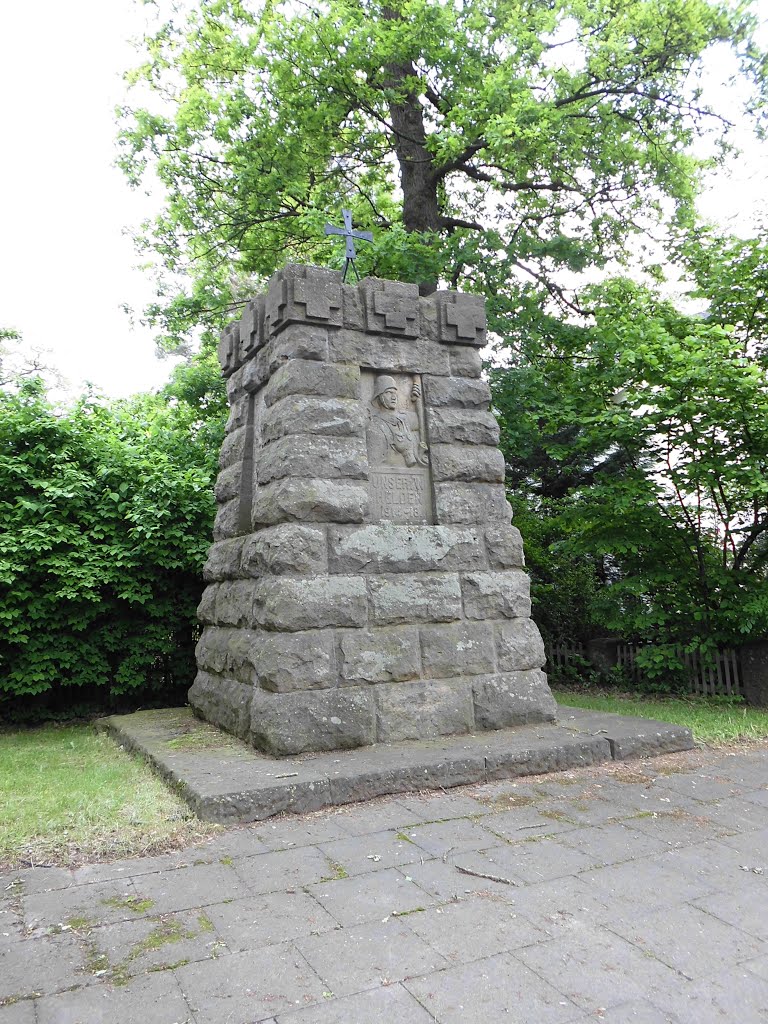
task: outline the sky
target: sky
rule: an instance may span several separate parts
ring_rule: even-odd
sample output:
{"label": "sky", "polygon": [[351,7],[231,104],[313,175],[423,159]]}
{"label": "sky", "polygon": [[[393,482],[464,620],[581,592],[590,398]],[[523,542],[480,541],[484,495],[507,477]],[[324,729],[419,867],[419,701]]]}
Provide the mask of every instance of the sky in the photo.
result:
{"label": "sky", "polygon": [[[44,360],[63,374],[66,392],[77,394],[86,380],[108,395],[117,397],[162,386],[174,363],[156,357],[152,330],[130,321],[121,307],[126,303],[140,313],[154,294],[126,232],[154,210],[157,201],[130,189],[121,172],[113,166],[116,154],[114,107],[126,97],[121,74],[137,60],[128,39],[142,33],[144,15],[140,3],[128,0],[39,0],[34,4],[0,3],[0,105],[3,147],[0,156],[0,327],[11,327],[23,332],[25,350],[44,350]],[[755,147],[745,130],[740,138],[748,153],[731,167],[729,178],[721,174],[702,203],[702,211],[731,229],[744,229],[768,192],[768,149]],[[724,105],[734,94],[722,91]]]}

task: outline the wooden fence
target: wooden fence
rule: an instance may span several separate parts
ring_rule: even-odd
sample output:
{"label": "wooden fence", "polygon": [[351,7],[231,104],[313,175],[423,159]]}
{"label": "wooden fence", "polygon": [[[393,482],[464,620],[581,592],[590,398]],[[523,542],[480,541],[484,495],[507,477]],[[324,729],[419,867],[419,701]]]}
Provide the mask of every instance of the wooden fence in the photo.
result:
{"label": "wooden fence", "polygon": [[[689,692],[701,695],[742,695],[744,691],[739,651],[732,649],[717,650],[710,659],[705,659],[697,652],[687,652],[680,647],[674,650],[687,669]],[[576,661],[590,661],[587,645],[575,642],[564,642],[547,646],[547,664],[550,670],[556,670]],[[640,645],[624,643],[617,640],[615,648],[616,663],[631,680],[639,682],[641,674],[635,658]]]}

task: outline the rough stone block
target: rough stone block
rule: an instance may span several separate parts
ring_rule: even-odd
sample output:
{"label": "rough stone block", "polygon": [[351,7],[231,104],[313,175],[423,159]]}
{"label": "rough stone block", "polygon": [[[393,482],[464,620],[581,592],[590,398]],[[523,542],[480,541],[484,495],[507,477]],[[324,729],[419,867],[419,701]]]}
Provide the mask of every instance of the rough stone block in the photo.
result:
{"label": "rough stone block", "polygon": [[216,582],[206,587],[203,592],[201,599],[197,607],[197,618],[201,623],[214,625],[216,622],[216,599],[220,584]]}
{"label": "rough stone block", "polygon": [[297,631],[332,626],[364,626],[367,622],[367,592],[364,578],[351,576],[320,576],[302,579],[283,577],[269,577],[257,582],[258,592],[257,624],[271,630]]}
{"label": "rough stone block", "polygon": [[416,678],[420,675],[421,664],[418,629],[414,627],[391,627],[371,630],[359,630],[342,633],[339,638],[340,656],[340,676],[346,682],[386,683]]}
{"label": "rough stone block", "polygon": [[440,735],[463,734],[471,731],[474,725],[472,690],[470,681],[450,683],[434,680],[427,682],[415,682],[397,686],[382,686],[375,689],[377,741],[383,743],[422,739]]}
{"label": "rough stone block", "polygon": [[478,408],[469,409],[445,407],[431,409],[429,413],[428,428],[431,443],[467,444],[493,446],[498,444],[500,432],[498,423],[491,412]]}
{"label": "rough stone block", "polygon": [[342,326],[341,273],[315,267],[289,264],[271,278],[266,298],[265,313],[265,329],[270,338],[294,321],[318,323],[329,326]]}
{"label": "rough stone block", "polygon": [[199,671],[192,686],[188,692],[188,700],[195,712],[207,721],[244,740],[248,737],[250,726],[250,712],[253,693],[253,688],[234,679],[214,675],[204,671]]}
{"label": "rough stone block", "polygon": [[483,363],[480,352],[475,348],[464,346],[452,346],[449,351],[450,375],[456,377],[465,377],[478,378],[482,375]]}
{"label": "rough stone block", "polygon": [[414,622],[446,622],[461,618],[462,611],[461,590],[458,574],[431,573],[370,576],[368,582],[371,605],[371,621],[378,625]]}
{"label": "rough stone block", "polygon": [[289,325],[267,344],[263,352],[263,361],[270,375],[283,363],[289,359],[318,360],[329,361],[328,332],[326,328],[308,324],[294,323]]}
{"label": "rough stone block", "polygon": [[217,502],[222,503],[227,502],[239,495],[241,487],[242,473],[242,462],[237,462],[222,470],[218,475],[215,486],[214,491]]}
{"label": "rough stone block", "polygon": [[246,303],[240,319],[240,361],[244,363],[249,359],[261,348],[265,341],[264,324],[265,300],[264,296],[260,295]]}
{"label": "rough stone block", "polygon": [[216,598],[215,622],[219,625],[238,626],[250,627],[257,624],[257,610],[260,598],[257,582],[252,580],[235,580],[219,583]]}
{"label": "rough stone block", "polygon": [[270,374],[268,354],[263,348],[243,366],[239,382],[243,392],[248,395],[252,395],[260,390],[269,378]]}
{"label": "rough stone block", "polygon": [[556,705],[548,686],[545,674],[537,668],[525,671],[504,673],[474,679],[472,684],[476,727],[483,729],[499,729],[539,722],[550,722],[556,719]]}
{"label": "rough stone block", "polygon": [[493,630],[491,625],[484,623],[464,623],[460,624],[426,626],[421,628],[421,639],[423,674],[425,678],[445,678],[492,673],[495,669]]}
{"label": "rough stone block", "polygon": [[242,461],[245,451],[247,429],[245,425],[234,430],[225,436],[220,453],[219,460],[219,465],[221,471],[237,462]]}
{"label": "rough stone block", "polygon": [[424,570],[450,571],[485,567],[485,556],[482,549],[481,530],[467,527],[423,526],[407,526],[392,524],[381,524],[358,527],[330,526],[329,531],[329,562],[332,572],[412,573]]}
{"label": "rough stone block", "polygon": [[455,481],[435,484],[435,503],[437,519],[442,524],[467,524],[498,523],[508,524],[511,517],[511,512],[503,485],[496,484],[464,483]]}
{"label": "rough stone block", "polygon": [[229,415],[226,426],[227,433],[231,433],[238,428],[245,425],[248,417],[248,408],[250,399],[248,395],[242,395],[234,400],[231,404]]}
{"label": "rough stone block", "polygon": [[286,362],[273,375],[264,390],[264,401],[267,406],[271,406],[281,399],[293,395],[304,395],[331,398],[342,398],[353,399],[358,398],[360,374],[359,366],[337,363],[325,363],[317,361],[293,359]]}
{"label": "rough stone block", "polygon": [[485,540],[489,566],[496,569],[517,568],[524,567],[524,561],[522,540],[519,530],[512,525],[498,525],[488,526],[485,530]]}
{"label": "rough stone block", "polygon": [[487,409],[491,399],[490,388],[485,380],[459,377],[436,377],[427,377],[424,381],[425,402],[428,406],[439,407],[471,408],[476,407]]}
{"label": "rough stone block", "polygon": [[286,436],[305,433],[317,436],[363,437],[365,424],[362,403],[353,399],[328,399],[304,396],[290,396],[276,403],[265,414],[261,423],[262,438],[266,441],[273,441]]}
{"label": "rough stone block", "polygon": [[505,465],[504,458],[500,450],[494,447],[475,444],[432,444],[430,448],[433,477],[436,482],[449,481],[503,483],[505,475]]}
{"label": "rough stone block", "polygon": [[203,568],[203,579],[207,582],[217,582],[223,580],[237,578],[240,574],[240,565],[245,538],[237,537],[216,542],[209,549],[208,556]]}
{"label": "rough stone block", "polygon": [[484,296],[443,291],[436,293],[434,299],[437,312],[438,337],[440,341],[460,345],[469,345],[481,348],[486,344],[486,321]]}
{"label": "rough stone block", "polygon": [[325,528],[293,523],[286,523],[260,530],[246,538],[242,544],[241,570],[243,575],[253,577],[268,575],[299,574],[307,577],[327,572],[328,564]]}
{"label": "rough stone block", "polygon": [[195,654],[198,667],[203,670],[216,674],[224,674],[227,666],[228,643],[234,631],[229,629],[209,625],[204,628],[195,648]]}
{"label": "rough stone block", "polygon": [[416,338],[419,333],[419,293],[417,285],[373,278],[366,278],[360,286],[365,314],[366,330],[373,333],[390,333]]}
{"label": "rough stone block", "polygon": [[336,680],[333,630],[313,630],[287,634],[283,633],[261,634],[257,643],[251,648],[251,658],[254,666],[257,685],[266,690],[283,693],[327,688],[335,684]]}
{"label": "rough stone block", "polygon": [[237,537],[241,532],[241,501],[239,497],[235,497],[218,507],[214,520],[213,531],[214,541],[220,541],[225,539]]}
{"label": "rough stone block", "polygon": [[543,641],[536,625],[530,618],[519,618],[500,624],[496,628],[496,641],[499,672],[523,671],[542,667],[546,659]]}
{"label": "rough stone block", "polygon": [[316,479],[284,479],[257,488],[253,503],[252,522],[254,527],[278,523],[289,520],[314,522],[362,523],[368,512],[369,500],[367,486],[343,481]]}
{"label": "rough stone block", "polygon": [[240,327],[239,322],[235,321],[226,326],[221,334],[218,349],[218,356],[223,376],[230,377],[236,371],[240,364]]}
{"label": "rough stone block", "polygon": [[500,572],[478,572],[463,574],[461,580],[464,609],[464,613],[467,619],[476,620],[523,617],[528,618],[531,612],[530,587],[529,576],[520,570],[509,570]]}
{"label": "rough stone block", "polygon": [[342,330],[332,334],[329,340],[330,359],[339,363],[352,363],[379,370],[440,375],[448,375],[450,368],[449,354],[440,347],[417,340],[404,341],[393,338]]}
{"label": "rough stone block", "polygon": [[340,689],[322,690],[285,694],[271,694],[258,690],[254,691],[251,709],[251,741],[258,748],[273,755],[282,756],[309,751],[336,750],[368,745],[375,743],[375,712],[372,691],[367,687],[345,687]]}
{"label": "rough stone block", "polygon": [[292,478],[339,478],[356,480],[368,478],[367,449],[363,438],[313,436],[309,434],[296,434],[268,443],[261,452],[258,461],[259,482],[265,484],[275,479]]}

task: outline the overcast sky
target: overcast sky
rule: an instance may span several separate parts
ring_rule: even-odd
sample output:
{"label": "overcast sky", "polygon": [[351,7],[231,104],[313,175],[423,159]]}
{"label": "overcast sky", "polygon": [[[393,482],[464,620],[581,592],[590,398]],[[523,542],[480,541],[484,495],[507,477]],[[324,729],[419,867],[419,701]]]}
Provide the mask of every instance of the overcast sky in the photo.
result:
{"label": "overcast sky", "polygon": [[[109,395],[119,396],[161,385],[169,375],[170,363],[156,359],[152,332],[137,326],[133,330],[121,307],[125,302],[140,312],[153,295],[144,273],[134,268],[138,260],[124,228],[137,224],[151,209],[147,198],[130,190],[121,173],[112,166],[116,154],[114,106],[125,97],[120,73],[136,61],[128,39],[141,33],[144,15],[140,4],[127,0],[44,0],[24,5],[7,1],[0,4],[0,102],[3,146],[0,161],[0,326],[22,330],[26,347],[49,350],[48,360],[62,372],[75,394],[86,379]],[[722,177],[703,207],[707,215],[722,217],[732,226],[745,223],[768,190],[768,159],[756,148],[735,167],[732,181]]]}

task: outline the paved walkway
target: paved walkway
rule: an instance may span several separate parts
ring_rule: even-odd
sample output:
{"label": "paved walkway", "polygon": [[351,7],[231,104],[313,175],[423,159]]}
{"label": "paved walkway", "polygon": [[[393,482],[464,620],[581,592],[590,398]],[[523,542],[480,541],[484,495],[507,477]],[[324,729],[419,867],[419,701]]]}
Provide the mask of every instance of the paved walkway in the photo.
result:
{"label": "paved walkway", "polygon": [[164,856],[88,866],[76,870],[36,869],[0,878],[0,1024],[449,1024],[627,1024],[697,1024],[768,1021],[768,750],[767,746],[745,752],[695,752],[413,797],[395,798],[227,830],[205,845]]}

